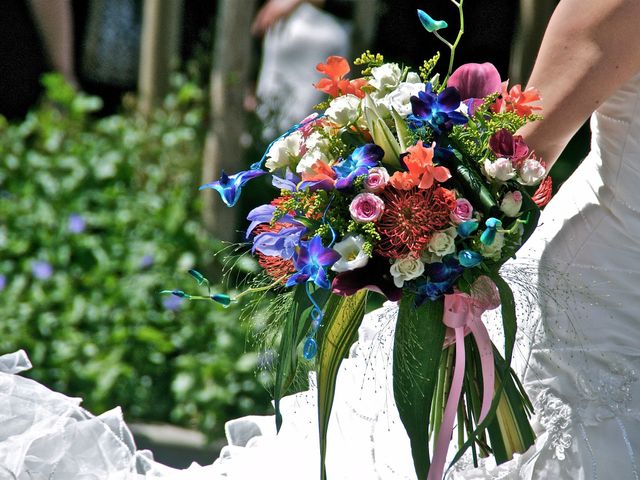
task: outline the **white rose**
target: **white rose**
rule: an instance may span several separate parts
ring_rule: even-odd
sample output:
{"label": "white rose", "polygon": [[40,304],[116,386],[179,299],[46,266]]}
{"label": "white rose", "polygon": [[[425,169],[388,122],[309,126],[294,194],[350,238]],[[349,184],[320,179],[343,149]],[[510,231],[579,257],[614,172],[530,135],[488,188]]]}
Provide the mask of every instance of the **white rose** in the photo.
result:
{"label": "white rose", "polygon": [[420,83],[403,82],[398,87],[383,98],[380,102],[389,109],[393,108],[395,111],[403,117],[405,117],[412,113],[412,107],[410,101],[410,97],[419,95],[417,94],[424,90],[424,85]]}
{"label": "white rose", "polygon": [[538,160],[534,159],[526,159],[523,163],[519,170],[519,182],[524,185],[530,186],[538,184],[542,180],[546,174],[546,169]]}
{"label": "white rose", "polygon": [[372,68],[371,72],[372,78],[368,83],[375,88],[380,94],[384,95],[388,91],[394,88],[399,84],[402,73],[402,71],[397,63],[386,63],[380,66]]}
{"label": "white rose", "polygon": [[517,191],[511,191],[506,193],[501,203],[500,209],[506,216],[511,217],[515,217],[519,214],[523,201],[521,192]]}
{"label": "white rose", "polygon": [[292,162],[296,161],[299,157],[301,147],[303,139],[302,133],[297,131],[275,142],[268,151],[265,163],[266,168],[271,172],[279,168],[283,168],[287,166]]}
{"label": "white rose", "polygon": [[425,269],[424,264],[420,259],[411,256],[402,258],[396,260],[390,268],[390,272],[394,279],[394,284],[399,288],[403,287],[405,281],[411,280],[416,278],[423,274]]}
{"label": "white rose", "polygon": [[516,173],[513,167],[511,160],[506,158],[499,158],[493,162],[487,159],[484,163],[484,168],[487,176],[491,179],[495,179],[501,181],[507,181],[515,177]]}
{"label": "white rose", "polygon": [[318,162],[329,163],[329,160],[325,154],[321,150],[316,148],[317,149],[309,150],[302,156],[296,167],[296,172],[301,173],[314,173],[313,166]]}
{"label": "white rose", "polygon": [[407,83],[411,83],[415,84],[415,83],[419,84],[423,87],[425,86],[424,85],[418,73],[413,72],[409,72],[407,75],[405,82]]}
{"label": "white rose", "polygon": [[313,131],[304,141],[304,146],[307,151],[315,150],[319,150],[324,153],[329,151],[330,143],[329,139],[327,137],[316,131]]}
{"label": "white rose", "polygon": [[433,235],[427,247],[429,251],[438,256],[442,257],[446,255],[454,253],[456,249],[455,244],[456,228],[448,229],[444,231],[438,232]]}
{"label": "white rose", "polygon": [[502,249],[504,245],[504,239],[505,241],[504,233],[500,232],[497,232],[494,240],[491,245],[481,244],[480,251],[483,257],[489,258],[493,260],[500,260],[501,254]]}
{"label": "white rose", "polygon": [[331,101],[329,108],[326,110],[325,114],[330,120],[339,125],[344,126],[355,123],[358,120],[360,111],[360,100],[357,96],[350,94],[337,97]]}
{"label": "white rose", "polygon": [[334,272],[343,272],[357,269],[365,266],[368,262],[369,258],[363,250],[363,248],[365,241],[363,237],[359,235],[349,235],[340,242],[337,242],[332,248],[342,256],[331,268]]}

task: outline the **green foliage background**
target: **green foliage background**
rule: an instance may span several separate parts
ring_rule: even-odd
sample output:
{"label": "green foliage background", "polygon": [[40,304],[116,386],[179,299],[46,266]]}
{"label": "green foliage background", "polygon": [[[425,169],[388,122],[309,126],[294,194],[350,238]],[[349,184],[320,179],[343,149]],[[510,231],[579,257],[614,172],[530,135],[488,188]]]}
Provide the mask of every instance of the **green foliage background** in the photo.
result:
{"label": "green foliage background", "polygon": [[[47,94],[42,104],[18,124],[9,124],[0,117],[0,273],[7,281],[0,294],[0,354],[24,348],[35,366],[27,375],[67,395],[84,397],[84,406],[96,414],[121,404],[128,420],[167,421],[198,428],[212,436],[219,435],[225,419],[262,411],[269,406],[269,395],[256,376],[258,354],[248,349],[249,326],[238,321],[240,306],[224,309],[212,303],[182,302],[174,312],[162,303],[178,299],[158,295],[163,288],[198,288],[185,271],[212,261],[215,241],[207,236],[199,224],[199,165],[205,128],[206,94],[183,76],[174,77],[173,92],[151,120],[143,119],[132,110],[97,120],[90,113],[100,107],[100,99],[76,93],[55,74],[44,78]],[[55,271],[49,279],[39,280],[32,271],[34,261],[47,261]],[[73,234],[67,225],[71,214],[80,214],[86,222],[86,230]]]}

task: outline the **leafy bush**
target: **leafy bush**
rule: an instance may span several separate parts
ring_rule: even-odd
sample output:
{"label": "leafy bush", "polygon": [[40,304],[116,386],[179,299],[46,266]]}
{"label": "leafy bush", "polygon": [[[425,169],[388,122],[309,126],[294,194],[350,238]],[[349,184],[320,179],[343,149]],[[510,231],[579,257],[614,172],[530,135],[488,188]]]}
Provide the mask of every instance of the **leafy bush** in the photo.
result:
{"label": "leafy bush", "polygon": [[54,74],[44,78],[48,97],[18,125],[0,121],[0,354],[24,347],[35,366],[29,375],[58,391],[85,398],[85,407],[97,413],[121,404],[129,420],[168,421],[196,427],[212,435],[219,435],[224,419],[268,408],[268,394],[255,375],[258,354],[247,350],[248,327],[238,321],[239,307],[223,308],[207,302],[182,302],[176,297],[159,295],[159,291],[188,283],[187,269],[212,259],[212,241],[199,226],[198,174],[204,128],[205,96],[198,86],[176,76],[174,92],[150,122],[131,112],[95,120],[90,113],[101,106],[97,98],[76,93]]}

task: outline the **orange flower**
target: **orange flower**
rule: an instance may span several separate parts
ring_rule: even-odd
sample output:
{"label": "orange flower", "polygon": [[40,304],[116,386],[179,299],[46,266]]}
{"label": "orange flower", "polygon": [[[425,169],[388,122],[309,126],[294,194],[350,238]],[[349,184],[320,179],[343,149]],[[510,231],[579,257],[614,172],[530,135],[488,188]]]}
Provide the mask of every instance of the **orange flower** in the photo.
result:
{"label": "orange flower", "polygon": [[534,111],[538,111],[542,110],[542,106],[537,104],[541,99],[539,90],[533,87],[528,87],[523,91],[521,85],[515,85],[508,91],[508,83],[506,80],[502,85],[501,96],[497,99],[492,108],[494,112],[514,112],[520,116],[524,116],[531,115]]}
{"label": "orange flower", "polygon": [[446,167],[433,165],[433,159],[434,151],[433,147],[424,147],[423,142],[419,141],[417,144],[407,149],[407,155],[402,158],[409,172],[396,172],[390,179],[391,185],[398,189],[404,190],[408,190],[416,186],[422,189],[428,189],[432,187],[435,181],[442,182],[448,180],[451,176],[449,171]]}
{"label": "orange flower", "polygon": [[330,78],[324,78],[314,85],[316,89],[324,92],[333,97],[341,95],[352,94],[362,99],[365,95],[362,89],[363,86],[367,85],[367,81],[362,78],[350,81],[343,77],[350,71],[350,66],[345,58],[338,56],[329,56],[324,64],[320,63],[316,66],[316,70]]}
{"label": "orange flower", "polygon": [[332,189],[335,185],[336,172],[326,163],[321,160],[317,160],[311,167],[312,172],[303,172],[301,175],[303,185],[308,186],[318,186],[323,189],[328,190]]}

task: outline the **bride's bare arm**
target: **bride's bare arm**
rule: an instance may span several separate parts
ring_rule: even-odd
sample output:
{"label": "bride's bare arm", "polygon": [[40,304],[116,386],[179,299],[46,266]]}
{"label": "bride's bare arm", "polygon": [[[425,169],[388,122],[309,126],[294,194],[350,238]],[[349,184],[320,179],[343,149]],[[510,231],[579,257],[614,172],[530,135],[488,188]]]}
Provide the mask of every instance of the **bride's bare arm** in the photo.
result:
{"label": "bride's bare arm", "polygon": [[520,132],[529,144],[551,167],[575,132],[601,103],[640,69],[640,0],[561,0],[549,23],[531,76],[528,84],[539,89],[542,95],[544,120],[527,125]]}

